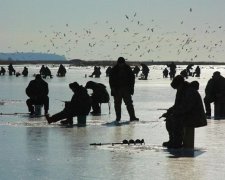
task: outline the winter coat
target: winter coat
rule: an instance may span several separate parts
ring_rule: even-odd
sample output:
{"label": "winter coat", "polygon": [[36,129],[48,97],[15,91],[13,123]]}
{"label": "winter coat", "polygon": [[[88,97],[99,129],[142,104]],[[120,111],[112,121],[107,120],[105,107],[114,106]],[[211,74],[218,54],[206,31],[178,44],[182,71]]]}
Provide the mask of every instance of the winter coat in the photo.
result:
{"label": "winter coat", "polygon": [[121,88],[126,88],[128,89],[128,93],[133,94],[134,92],[135,77],[130,66],[126,64],[124,64],[121,68],[117,63],[112,69],[109,76],[109,82],[111,90],[111,95],[114,96],[116,91]]}
{"label": "winter coat", "polygon": [[69,103],[67,111],[71,116],[86,115],[88,115],[90,111],[91,107],[91,102],[90,97],[87,92],[87,91],[83,86],[79,86],[78,90],[77,88],[71,100]]}
{"label": "winter coat", "polygon": [[110,98],[105,85],[100,83],[97,83],[92,81],[88,81],[85,87],[85,88],[90,89],[94,90],[93,91],[92,98],[99,103],[108,103],[110,99]]}
{"label": "winter coat", "polygon": [[207,124],[206,118],[202,101],[201,97],[198,91],[190,86],[189,83],[185,82],[182,88],[177,91],[175,103],[174,108],[174,117],[177,119],[179,119],[184,122],[183,123],[184,127],[193,127],[195,128],[200,127],[208,125]]}
{"label": "winter coat", "polygon": [[42,99],[42,98],[47,96],[49,92],[48,85],[49,84],[42,79],[38,80],[34,80],[30,81],[30,82],[27,88],[26,87],[26,92],[27,96],[28,96],[32,99]]}

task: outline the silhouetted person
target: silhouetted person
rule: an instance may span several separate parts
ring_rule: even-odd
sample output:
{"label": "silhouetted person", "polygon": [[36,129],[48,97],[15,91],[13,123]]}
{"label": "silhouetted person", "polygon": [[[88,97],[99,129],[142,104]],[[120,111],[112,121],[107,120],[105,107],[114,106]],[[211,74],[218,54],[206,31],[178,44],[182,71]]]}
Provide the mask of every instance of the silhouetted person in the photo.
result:
{"label": "silhouetted person", "polygon": [[140,79],[145,80],[147,80],[149,72],[150,71],[147,65],[142,63],[141,62],[142,70],[143,78]]}
{"label": "silhouetted person", "polygon": [[0,75],[5,75],[6,70],[4,69],[6,68],[2,67],[1,66]]}
{"label": "silhouetted person", "polygon": [[22,74],[20,72],[16,72],[15,76],[16,74],[16,77],[18,77]]}
{"label": "silhouetted person", "polygon": [[[212,83],[211,81],[209,85],[208,83],[207,91],[209,91],[210,88],[212,88],[211,92],[212,91],[211,99],[212,101],[214,97],[214,107],[215,105],[214,118],[216,119],[220,119],[225,118],[225,78],[221,75],[219,71],[215,71],[217,72],[214,72],[212,78]],[[205,98],[205,102],[207,99],[209,104],[210,100],[210,99]],[[208,86],[211,85],[211,87]],[[206,96],[207,98],[207,93]]]}
{"label": "silhouetted person", "polygon": [[180,74],[181,76],[187,79],[188,79],[188,76],[187,69],[185,69],[181,71]]}
{"label": "silhouetted person", "polygon": [[45,66],[43,64],[39,72],[41,76],[44,76],[45,74]]}
{"label": "silhouetted person", "polygon": [[174,62],[170,63],[172,64],[166,65],[168,66],[170,70],[169,75],[170,75],[170,79],[173,79],[175,77],[176,71],[176,66]]}
{"label": "silhouetted person", "polygon": [[209,79],[206,86],[205,91],[204,103],[205,105],[206,115],[207,117],[211,117],[211,103],[215,101],[215,93],[214,82],[213,77]]}
{"label": "silhouetted person", "polygon": [[109,75],[111,71],[112,67],[110,65],[106,70],[106,77],[109,77]]}
{"label": "silhouetted person", "polygon": [[166,67],[163,71],[163,78],[167,78],[169,73],[168,69]]}
{"label": "silhouetted person", "polygon": [[192,76],[192,74],[191,69],[193,69],[192,66],[193,68],[194,64],[190,64],[186,67],[187,75],[188,76]]}
{"label": "silhouetted person", "polygon": [[[66,101],[65,103],[65,107],[61,112],[57,113],[50,117],[47,114],[46,118],[49,124],[53,122],[56,122],[62,120],[60,124],[69,125],[73,125],[73,117],[78,116],[88,115],[90,111],[91,106],[91,102],[90,97],[87,92],[87,91],[84,87],[80,85],[76,82],[68,84],[71,90],[72,90],[74,94],[72,97],[71,101]],[[62,119],[67,119],[65,120]]]}
{"label": "silhouetted person", "polygon": [[61,63],[57,72],[57,76],[62,77],[64,77],[66,73],[67,72],[65,67],[64,67]]}
{"label": "silhouetted person", "polygon": [[99,78],[101,74],[100,68],[101,69],[100,67],[95,66],[94,68],[94,72],[88,77],[92,77],[95,76],[95,78]]}
{"label": "silhouetted person", "polygon": [[135,77],[130,66],[125,63],[125,59],[123,57],[119,57],[117,61],[117,63],[112,69],[109,78],[109,82],[111,90],[111,94],[114,98],[114,104],[116,115],[116,122],[119,122],[121,119],[121,108],[122,100],[123,100],[127,108],[130,117],[130,121],[136,121],[140,120],[135,116],[135,113],[133,105],[132,96],[134,92]]}
{"label": "silhouetted person", "polygon": [[44,78],[46,79],[48,76],[51,78],[53,77],[51,73],[51,70],[46,66],[44,70],[43,77]]}
{"label": "silhouetted person", "polygon": [[93,112],[92,110],[91,114],[94,115],[100,115],[101,113],[101,109],[100,104],[103,103],[108,103],[110,98],[105,85],[100,83],[97,83],[92,81],[88,81],[86,84],[85,88],[87,89],[91,89],[93,92],[91,96],[92,104],[91,102]]}
{"label": "silhouetted person", "polygon": [[49,91],[48,87],[48,83],[46,82],[42,79],[40,74],[37,74],[34,80],[31,80],[27,88],[26,89],[26,93],[29,98],[26,102],[28,107],[28,109],[30,113],[30,115],[33,115],[34,113],[34,105],[44,105],[45,114],[47,114],[49,109],[49,99],[48,95]]}
{"label": "silhouetted person", "polygon": [[201,71],[199,66],[197,66],[194,73],[193,72],[193,76],[198,77],[200,77]]}
{"label": "silhouetted person", "polygon": [[16,72],[11,62],[8,67],[9,75],[12,76],[10,75],[15,75]]}
{"label": "silhouetted person", "polygon": [[22,74],[24,77],[28,76],[28,68],[25,66],[22,72]]}
{"label": "silhouetted person", "polygon": [[135,75],[137,78],[140,71],[140,68],[137,66],[135,66],[133,70],[134,75]]}
{"label": "silhouetted person", "polygon": [[169,141],[163,143],[163,146],[165,146],[169,148],[181,148],[183,145],[183,138],[185,131],[185,129],[191,128],[195,128],[205,126],[207,125],[204,109],[201,97],[197,89],[198,89],[199,84],[195,82],[190,83],[186,82],[182,76],[180,75],[179,75],[175,77],[171,83],[172,87],[177,90],[175,102],[174,106],[168,109],[167,113],[163,114],[162,117],[166,117],[166,127],[169,134]]}

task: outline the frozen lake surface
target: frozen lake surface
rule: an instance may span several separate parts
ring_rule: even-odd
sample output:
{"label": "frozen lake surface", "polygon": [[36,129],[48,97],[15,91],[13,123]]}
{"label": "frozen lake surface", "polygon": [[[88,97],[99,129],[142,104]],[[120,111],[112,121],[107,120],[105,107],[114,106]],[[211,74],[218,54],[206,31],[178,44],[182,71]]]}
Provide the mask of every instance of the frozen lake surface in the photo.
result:
{"label": "frozen lake surface", "polygon": [[[111,111],[110,115],[107,103],[102,105],[102,116],[87,116],[87,126],[80,128],[76,127],[68,128],[55,124],[48,125],[44,117],[36,118],[30,118],[27,114],[4,115],[0,115],[0,179],[94,179],[98,180],[113,179],[133,180],[160,179],[222,179],[225,174],[225,121],[221,120],[208,120],[208,126],[196,129],[195,142],[195,149],[186,151],[182,150],[177,150],[169,151],[161,146],[162,142],[169,140],[163,119],[159,119],[162,113],[168,108],[173,105],[176,91],[170,87],[170,78],[162,79],[162,70],[165,66],[150,66],[150,75],[147,81],[136,80],[135,92],[133,97],[136,115],[141,121],[134,123],[126,123],[129,119],[124,103],[122,107],[122,122],[120,126],[116,126],[111,123],[115,118],[113,100],[111,97]],[[69,83],[76,81],[80,84],[85,85],[87,81],[91,80],[105,84],[110,93],[108,79],[105,75],[105,68],[101,69],[102,73],[101,78],[85,78],[85,74],[89,75],[93,72],[93,67],[67,67],[68,71],[66,77],[60,78],[55,76],[58,67],[49,66],[54,75],[53,79],[46,79],[49,85],[50,108],[49,113],[53,114],[61,110],[64,105],[60,100],[70,100],[72,93],[68,86]],[[25,89],[30,81],[35,78],[32,75],[39,72],[40,66],[28,65],[29,73],[28,77],[18,77],[5,75],[0,77],[1,85],[0,102],[1,113],[27,113]],[[201,66],[202,73],[200,78],[192,77],[187,81],[198,80],[200,83],[200,93],[203,99],[206,84],[209,79],[216,70],[220,71],[222,75],[225,75],[225,66]],[[145,145],[121,145],[89,146],[90,143],[122,142],[125,139],[145,139]],[[14,66],[16,70],[21,72],[23,66]],[[178,73],[186,66],[179,66],[177,71]],[[76,117],[74,121],[76,124]]]}

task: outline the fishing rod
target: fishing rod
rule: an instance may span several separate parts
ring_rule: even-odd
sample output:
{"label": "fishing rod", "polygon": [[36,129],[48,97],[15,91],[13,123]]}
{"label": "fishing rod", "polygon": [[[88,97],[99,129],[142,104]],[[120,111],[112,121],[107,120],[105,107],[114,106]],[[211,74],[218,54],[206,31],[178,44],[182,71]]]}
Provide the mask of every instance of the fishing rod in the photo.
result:
{"label": "fishing rod", "polygon": [[0,113],[0,115],[22,115],[29,114],[31,113]]}
{"label": "fishing rod", "polygon": [[89,145],[94,146],[109,145],[113,145],[111,146],[122,144],[127,144],[128,145],[132,144],[136,145],[137,144],[141,144],[139,145],[145,144],[145,143],[144,139],[139,140],[141,139],[132,140],[134,139],[126,140],[126,139],[121,142],[109,143],[93,143]]}
{"label": "fishing rod", "polygon": [[60,101],[60,102],[64,102],[64,103],[68,101],[64,101],[59,99],[54,99]]}

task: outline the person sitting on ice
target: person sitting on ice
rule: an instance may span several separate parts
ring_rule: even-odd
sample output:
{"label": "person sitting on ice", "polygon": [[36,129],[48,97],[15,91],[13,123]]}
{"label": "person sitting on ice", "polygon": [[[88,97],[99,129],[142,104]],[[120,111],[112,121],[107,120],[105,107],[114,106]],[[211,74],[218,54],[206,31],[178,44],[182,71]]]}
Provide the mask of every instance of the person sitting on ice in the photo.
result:
{"label": "person sitting on ice", "polygon": [[85,88],[87,89],[91,89],[93,92],[91,96],[92,104],[92,110],[94,110],[90,113],[93,115],[100,115],[101,113],[101,109],[100,104],[103,103],[108,103],[110,98],[105,85],[100,83],[97,83],[92,81],[88,81],[86,84]]}
{"label": "person sitting on ice", "polygon": [[22,75],[25,77],[29,76],[28,75],[28,68],[25,66],[22,72]]}
{"label": "person sitting on ice", "polygon": [[183,76],[179,75],[175,77],[171,83],[171,87],[177,90],[174,106],[173,106],[167,110],[167,112],[162,115],[162,117],[166,117],[166,128],[168,132],[169,136],[169,140],[168,142],[164,142],[163,145],[164,146],[168,148],[179,148],[183,147],[184,143],[184,133],[185,133],[191,128],[195,128],[199,127],[206,126],[207,124],[206,118],[202,101],[201,97],[198,91],[199,86],[198,82],[195,82],[189,83],[185,81]]}
{"label": "person sitting on ice", "polygon": [[43,80],[40,74],[37,74],[34,80],[31,80],[27,88],[26,89],[26,93],[29,98],[30,99],[27,99],[26,103],[28,107],[28,109],[30,113],[30,115],[34,115],[34,105],[44,105],[45,114],[48,114],[49,106],[49,99],[48,95],[49,91],[48,87],[48,83]]}
{"label": "person sitting on ice", "polygon": [[85,116],[89,114],[91,107],[91,101],[90,97],[87,92],[87,91],[84,87],[75,82],[69,84],[70,89],[72,90],[74,94],[72,97],[71,101],[67,101],[65,102],[65,106],[63,110],[61,112],[57,113],[50,117],[47,113],[46,118],[49,124],[62,120],[60,123],[64,125],[73,125],[73,117],[78,116]]}
{"label": "person sitting on ice", "polygon": [[100,72],[101,67],[99,67],[95,66],[94,68],[94,72],[88,77],[92,77],[95,76],[95,78],[99,78],[101,74],[101,70]]}
{"label": "person sitting on ice", "polygon": [[5,75],[6,70],[4,69],[6,68],[2,67],[1,66],[0,75]]}
{"label": "person sitting on ice", "polygon": [[49,75],[50,78],[54,78],[53,77],[51,73],[51,70],[46,66],[44,71],[43,78],[45,78],[46,79]]}
{"label": "person sitting on ice", "polygon": [[64,77],[66,73],[67,72],[65,67],[64,67],[61,63],[57,72],[57,76],[60,77]]}

